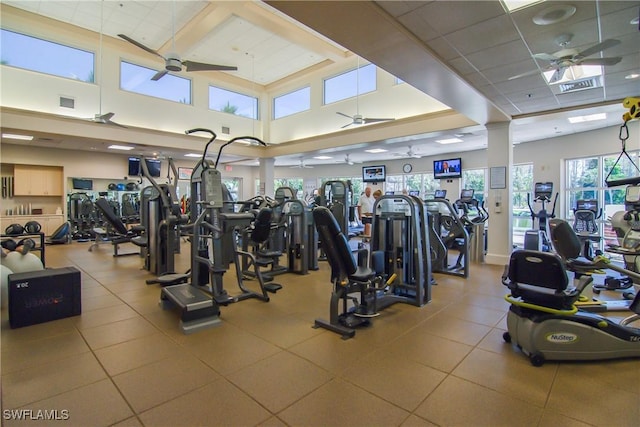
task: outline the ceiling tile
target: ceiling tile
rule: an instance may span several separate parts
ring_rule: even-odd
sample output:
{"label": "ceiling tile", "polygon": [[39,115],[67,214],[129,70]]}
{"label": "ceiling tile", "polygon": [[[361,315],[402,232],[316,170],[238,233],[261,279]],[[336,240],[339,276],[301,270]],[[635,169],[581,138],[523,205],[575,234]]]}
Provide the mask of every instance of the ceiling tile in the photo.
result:
{"label": "ceiling tile", "polygon": [[420,39],[424,41],[428,41],[437,37],[438,37],[438,32],[436,31],[425,22],[420,15],[411,13],[398,18],[399,21],[415,35]]}
{"label": "ceiling tile", "polygon": [[377,1],[375,2],[391,15],[395,17],[400,17],[424,5],[427,2],[409,1]]}
{"label": "ceiling tile", "polygon": [[519,62],[527,59],[531,60],[531,56],[525,44],[519,38],[510,42],[495,46],[467,55],[465,56],[477,69],[482,70]]}
{"label": "ceiling tile", "polygon": [[500,45],[518,39],[519,35],[508,16],[500,16],[476,24],[446,35],[446,39],[460,52],[465,55],[485,50],[490,47]]}
{"label": "ceiling tile", "polygon": [[503,8],[499,2],[469,1],[435,1],[424,5],[413,12],[420,15],[423,20],[442,35],[446,35],[492,18],[505,15]]}
{"label": "ceiling tile", "polygon": [[535,62],[531,59],[525,59],[525,60],[484,69],[480,72],[485,75],[488,80],[495,83],[509,80],[509,78],[526,72],[536,70],[538,69]]}
{"label": "ceiling tile", "polygon": [[439,37],[434,39],[433,39],[428,42],[428,47],[432,49],[436,55],[444,61],[448,61],[460,56],[462,55],[454,49],[455,48],[443,37]]}

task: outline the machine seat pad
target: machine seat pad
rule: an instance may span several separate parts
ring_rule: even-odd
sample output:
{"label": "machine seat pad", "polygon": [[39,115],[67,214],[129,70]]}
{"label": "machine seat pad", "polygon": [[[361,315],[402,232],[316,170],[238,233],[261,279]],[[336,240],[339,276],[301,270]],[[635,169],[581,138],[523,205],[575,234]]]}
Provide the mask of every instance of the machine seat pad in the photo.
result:
{"label": "machine seat pad", "polygon": [[131,243],[132,243],[137,246],[142,247],[147,247],[148,243],[147,238],[146,236],[138,236],[131,238]]}
{"label": "machine seat pad", "polygon": [[355,272],[349,275],[349,279],[357,281],[364,282],[371,280],[375,277],[375,271],[368,267],[358,266]]}
{"label": "machine seat pad", "polygon": [[271,250],[262,250],[258,252],[259,257],[271,258],[283,256],[281,251]]}

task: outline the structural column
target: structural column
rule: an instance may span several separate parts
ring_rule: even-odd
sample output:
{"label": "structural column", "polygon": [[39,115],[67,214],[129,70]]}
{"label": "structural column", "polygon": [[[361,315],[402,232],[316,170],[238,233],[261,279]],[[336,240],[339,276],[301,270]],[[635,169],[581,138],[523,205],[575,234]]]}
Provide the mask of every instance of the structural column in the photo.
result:
{"label": "structural column", "polygon": [[259,176],[260,182],[259,187],[261,195],[267,195],[272,197],[275,195],[274,180],[274,172],[275,158],[260,158]]}
{"label": "structural column", "polygon": [[489,169],[489,187],[487,208],[490,214],[488,233],[488,246],[485,261],[489,264],[504,265],[508,263],[512,248],[512,182],[513,148],[510,122],[500,122],[486,124],[488,140],[487,165]]}

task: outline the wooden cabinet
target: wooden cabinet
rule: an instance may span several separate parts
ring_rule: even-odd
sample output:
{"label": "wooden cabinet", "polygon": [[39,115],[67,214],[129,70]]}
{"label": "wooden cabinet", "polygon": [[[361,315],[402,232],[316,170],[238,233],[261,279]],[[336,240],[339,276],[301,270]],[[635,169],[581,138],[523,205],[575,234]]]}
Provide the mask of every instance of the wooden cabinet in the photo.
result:
{"label": "wooden cabinet", "polygon": [[59,226],[65,222],[65,219],[63,215],[33,215],[29,216],[23,215],[18,215],[14,216],[5,216],[0,218],[0,230],[3,234],[5,230],[10,224],[19,224],[23,226],[30,221],[37,221],[41,226],[41,232],[43,232],[45,236],[49,236],[53,234]]}
{"label": "wooden cabinet", "polygon": [[62,168],[58,167],[39,166],[31,165],[14,165],[14,196],[63,196],[63,175]]}

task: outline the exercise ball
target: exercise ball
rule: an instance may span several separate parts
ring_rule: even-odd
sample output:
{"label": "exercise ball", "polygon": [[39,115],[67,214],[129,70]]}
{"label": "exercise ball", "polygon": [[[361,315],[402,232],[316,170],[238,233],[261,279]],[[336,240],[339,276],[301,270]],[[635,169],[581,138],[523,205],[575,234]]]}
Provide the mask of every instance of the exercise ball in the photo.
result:
{"label": "exercise ball", "polygon": [[8,276],[13,273],[9,268],[5,266],[0,264],[0,308],[6,308],[8,303]]}
{"label": "exercise ball", "polygon": [[14,251],[9,253],[4,257],[2,259],[2,264],[10,269],[14,273],[19,273],[43,270],[44,268],[42,263],[39,257],[31,253],[22,254],[22,253]]}

